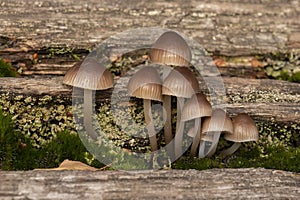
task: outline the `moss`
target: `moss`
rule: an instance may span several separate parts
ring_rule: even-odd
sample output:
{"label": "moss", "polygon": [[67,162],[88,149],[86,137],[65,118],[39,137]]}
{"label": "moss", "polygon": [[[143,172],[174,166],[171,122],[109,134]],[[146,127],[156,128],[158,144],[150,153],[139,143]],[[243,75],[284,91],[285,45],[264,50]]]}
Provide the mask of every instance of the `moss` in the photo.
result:
{"label": "moss", "polygon": [[265,156],[260,154],[260,149],[256,147],[254,148],[249,148],[242,146],[235,154],[224,160],[220,159],[219,157],[215,156],[211,158],[202,158],[204,159],[192,158],[187,156],[180,159],[173,163],[172,168],[175,169],[194,169],[201,170],[215,168],[239,168],[258,167],[296,172],[300,173],[300,147],[295,148],[289,147],[278,146],[274,146],[266,148]]}
{"label": "moss", "polygon": [[5,170],[28,170],[36,168],[48,168],[57,167],[63,160],[68,159],[80,161],[91,165],[95,167],[103,167],[104,165],[95,159],[92,155],[88,153],[77,134],[73,134],[68,131],[59,132],[54,139],[51,140],[46,144],[38,148],[31,145],[32,141],[21,133],[15,131],[13,127],[10,115],[4,116],[2,111],[0,111],[0,169]]}
{"label": "moss", "polygon": [[[56,167],[65,159],[79,160],[94,166],[103,166],[85,148],[77,134],[72,117],[72,109],[70,100],[60,97],[54,98],[50,96],[33,97],[2,95],[0,99],[0,109],[2,107],[0,133],[2,134],[1,138],[0,155],[1,169],[29,169],[45,167]],[[272,121],[264,122],[260,120],[257,124],[260,133],[260,137],[258,142],[245,143],[235,154],[226,160],[222,160],[216,156],[212,158],[197,159],[184,156],[172,165],[173,168],[180,169],[202,169],[228,167],[261,167],[290,170],[299,172],[298,161],[291,159],[299,155],[300,137],[299,133],[300,129],[300,125],[296,123],[285,124]],[[142,106],[142,101],[133,97],[130,101],[130,106],[119,104],[114,107],[106,102],[96,105],[97,117],[107,143],[122,149],[127,152],[131,151],[136,152],[150,152],[149,142],[145,134],[140,125],[144,123],[144,118]],[[107,148],[97,152],[108,152],[108,155],[100,154],[96,156],[107,156],[115,159],[114,167],[118,169],[136,169],[144,168],[145,163],[134,163],[135,161],[130,158],[129,154],[123,153],[119,154],[115,149],[110,150],[110,146],[104,147]],[[222,138],[218,145],[217,154],[223,149],[228,148],[231,144]],[[160,131],[159,141],[161,146],[165,145]],[[153,113],[155,117],[162,114]],[[127,120],[128,116],[135,121]],[[94,149],[99,150],[96,143]],[[174,118],[173,126],[176,122],[176,118]],[[22,147],[22,144],[26,144],[26,148]],[[158,122],[157,127],[161,126]],[[108,160],[106,164],[111,163]]]}
{"label": "moss", "polygon": [[0,77],[16,77],[17,75],[17,74],[12,68],[11,64],[9,64],[0,59]]}
{"label": "moss", "polygon": [[298,72],[294,73],[290,78],[290,81],[293,82],[295,82],[300,83],[300,72]]}

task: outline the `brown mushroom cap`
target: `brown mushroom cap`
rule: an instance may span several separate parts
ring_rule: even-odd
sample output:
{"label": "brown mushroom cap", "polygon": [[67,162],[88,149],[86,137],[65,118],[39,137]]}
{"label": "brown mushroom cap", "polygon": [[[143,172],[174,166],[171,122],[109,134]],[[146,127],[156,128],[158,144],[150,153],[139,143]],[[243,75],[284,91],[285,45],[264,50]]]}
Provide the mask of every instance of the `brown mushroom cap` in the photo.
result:
{"label": "brown mushroom cap", "polygon": [[85,60],[78,63],[73,66],[66,74],[63,80],[63,84],[69,85],[80,88],[94,90],[102,90],[110,88],[113,86],[113,79],[112,75],[102,64],[98,62],[93,58],[86,58]]}
{"label": "brown mushroom cap", "polygon": [[193,73],[186,67],[176,67],[171,71],[165,79],[163,84],[162,93],[164,95],[174,96],[179,97],[189,98],[200,90],[199,87],[198,81]]}
{"label": "brown mushroom cap", "polygon": [[162,101],[162,81],[160,78],[159,74],[156,69],[150,66],[146,66],[134,74],[129,81],[128,86],[128,92],[130,96],[134,96],[140,98],[153,100]]}
{"label": "brown mushroom cap", "polygon": [[185,104],[183,108],[181,119],[182,121],[186,121],[191,120],[196,118],[200,118],[206,116],[211,116],[212,112],[212,108],[205,95],[201,93],[196,93],[198,94],[194,94],[191,99],[188,100]]}
{"label": "brown mushroom cap", "polygon": [[216,109],[212,111],[212,113],[211,117],[205,117],[202,124],[202,134],[206,134],[214,132],[221,132],[228,133],[228,135],[229,135],[233,133],[233,126],[232,121],[229,117],[225,112],[224,110],[220,109]]}
{"label": "brown mushroom cap", "polygon": [[172,31],[167,31],[160,36],[152,46],[150,52],[150,58],[152,62],[157,63],[169,65],[180,66],[189,66],[189,64],[191,60],[191,51],[188,45],[184,39],[177,33]]}
{"label": "brown mushroom cap", "polygon": [[240,114],[239,114],[232,119],[233,125],[233,134],[225,134],[225,139],[230,141],[237,142],[241,142],[256,141],[259,139],[259,135],[258,130],[255,123],[248,114],[242,113]]}

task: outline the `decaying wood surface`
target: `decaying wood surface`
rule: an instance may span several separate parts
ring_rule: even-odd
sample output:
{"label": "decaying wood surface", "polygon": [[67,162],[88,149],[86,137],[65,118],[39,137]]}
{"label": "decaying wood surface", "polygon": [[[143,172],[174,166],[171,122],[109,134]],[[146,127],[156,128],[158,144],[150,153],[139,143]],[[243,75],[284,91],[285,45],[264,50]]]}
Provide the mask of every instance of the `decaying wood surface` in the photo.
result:
{"label": "decaying wood surface", "polygon": [[59,45],[84,48],[92,46],[115,33],[134,28],[156,26],[176,29],[202,43],[207,50],[233,55],[253,54],[295,48],[299,48],[300,42],[299,33],[300,23],[298,19],[300,10],[299,1],[295,0],[284,1],[280,0],[272,1],[261,0],[247,1],[243,0],[231,1],[214,0],[210,1],[183,0],[169,1],[164,0],[154,1],[146,1],[132,0],[126,1],[114,0],[108,1],[102,0],[76,1],[66,0],[42,1],[30,0],[26,1],[16,0],[1,0],[0,31],[2,38],[2,44],[7,46],[2,52],[8,52],[10,48],[20,47],[17,50],[33,50],[48,46]]}
{"label": "decaying wood surface", "polygon": [[40,171],[10,172],[0,171],[0,197],[2,200],[19,199],[52,199],[98,199],[102,200],[115,199],[173,199],[245,199],[300,199],[300,174],[274,170],[247,168],[245,169],[216,169],[199,171],[193,170],[188,170],[134,171],[130,172],[122,171],[98,171],[94,172],[88,171]]}
{"label": "decaying wood surface", "polygon": [[[236,114],[242,112],[246,112],[260,120],[269,120],[273,119],[279,122],[291,122],[300,123],[300,89],[299,84],[283,81],[264,79],[251,79],[224,77],[222,79],[224,86],[226,96],[224,98],[225,106],[230,114]],[[0,78],[0,93],[8,93],[13,96],[16,95],[33,95],[37,96],[42,95],[61,96],[71,98],[72,96],[72,88],[62,84],[63,77],[40,77],[32,78],[26,77],[24,78]],[[98,92],[98,98],[103,99],[107,99],[111,98],[112,93],[119,94],[114,96],[118,98],[122,101],[122,97],[127,93],[127,89],[128,77],[124,77],[121,82],[116,81],[119,85],[114,89]],[[205,94],[209,95],[209,91],[206,87],[204,82],[199,82],[201,89]]]}
{"label": "decaying wood surface", "polygon": [[[180,0],[170,1],[164,0],[150,1],[131,0],[127,1],[113,0],[109,1],[103,0],[74,1],[68,0],[30,0],[26,1],[16,0],[2,0],[0,4],[0,57],[11,60],[14,64],[22,66],[24,74],[62,74],[76,61],[71,57],[75,55],[80,58],[85,55],[94,47],[109,37],[126,30],[144,27],[159,27],[177,30],[202,45],[204,49],[217,55],[234,56],[253,56],[274,53],[299,52],[300,46],[300,22],[299,18],[300,12],[299,0],[277,0],[273,1],[263,0],[256,0],[252,1],[240,0],[231,1],[227,0],[198,1],[194,0]],[[135,42],[148,44],[158,35],[147,31],[149,37],[142,40],[135,40]],[[38,62],[33,62],[33,53],[38,53]]]}

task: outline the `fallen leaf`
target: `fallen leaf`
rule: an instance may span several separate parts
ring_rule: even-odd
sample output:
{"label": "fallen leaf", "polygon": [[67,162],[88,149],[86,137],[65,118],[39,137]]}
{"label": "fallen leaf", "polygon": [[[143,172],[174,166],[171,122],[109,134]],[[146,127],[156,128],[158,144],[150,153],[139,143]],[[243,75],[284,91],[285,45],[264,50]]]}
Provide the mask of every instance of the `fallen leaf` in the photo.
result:
{"label": "fallen leaf", "polygon": [[256,59],[257,58],[252,58],[250,62],[252,67],[256,68],[258,67],[262,68],[260,67],[264,67],[264,64]]}
{"label": "fallen leaf", "polygon": [[218,67],[222,67],[226,66],[226,61],[222,58],[218,58],[214,60],[215,65]]}

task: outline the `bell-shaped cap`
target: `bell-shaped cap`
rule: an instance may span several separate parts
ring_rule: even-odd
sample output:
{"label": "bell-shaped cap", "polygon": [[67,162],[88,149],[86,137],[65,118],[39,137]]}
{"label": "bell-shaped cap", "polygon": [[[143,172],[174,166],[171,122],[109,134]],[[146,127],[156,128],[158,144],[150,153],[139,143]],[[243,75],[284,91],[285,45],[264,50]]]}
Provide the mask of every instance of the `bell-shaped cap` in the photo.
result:
{"label": "bell-shaped cap", "polygon": [[190,69],[186,67],[175,67],[168,75],[165,79],[163,83],[162,94],[165,95],[174,96],[178,97],[189,98],[200,90],[199,87],[198,81],[197,79]]}
{"label": "bell-shaped cap", "polygon": [[212,115],[210,117],[206,117],[203,121],[202,126],[202,133],[204,134],[215,133],[215,132],[219,133],[223,132],[224,133],[232,134],[233,132],[233,126],[232,121],[229,117],[224,110],[220,109],[216,109],[212,111]]}
{"label": "bell-shaped cap", "polygon": [[150,52],[150,59],[152,62],[161,64],[179,66],[189,66],[191,61],[191,51],[188,45],[184,39],[177,33],[173,31],[167,31],[160,36],[152,46]]}
{"label": "bell-shaped cap", "polygon": [[205,95],[201,93],[197,93],[193,95],[191,99],[188,100],[185,104],[183,108],[181,119],[182,121],[186,121],[190,120],[207,116],[211,116],[212,112],[212,108]]}
{"label": "bell-shaped cap", "polygon": [[230,141],[237,142],[241,142],[256,141],[259,139],[259,135],[257,127],[255,123],[249,115],[244,113],[240,113],[242,114],[239,114],[232,119],[233,125],[233,134],[225,134],[225,139]]}
{"label": "bell-shaped cap", "polygon": [[63,84],[69,85],[80,88],[94,90],[102,90],[107,89],[112,87],[114,82],[113,79],[112,75],[101,63],[97,62],[94,58],[89,58],[89,57],[83,60],[83,61],[76,64],[67,72],[63,80]]}
{"label": "bell-shaped cap", "polygon": [[146,66],[134,74],[129,81],[127,88],[128,88],[128,92],[130,96],[134,96],[140,98],[153,100],[162,101],[162,81],[160,78],[158,71],[154,68],[150,66]]}

